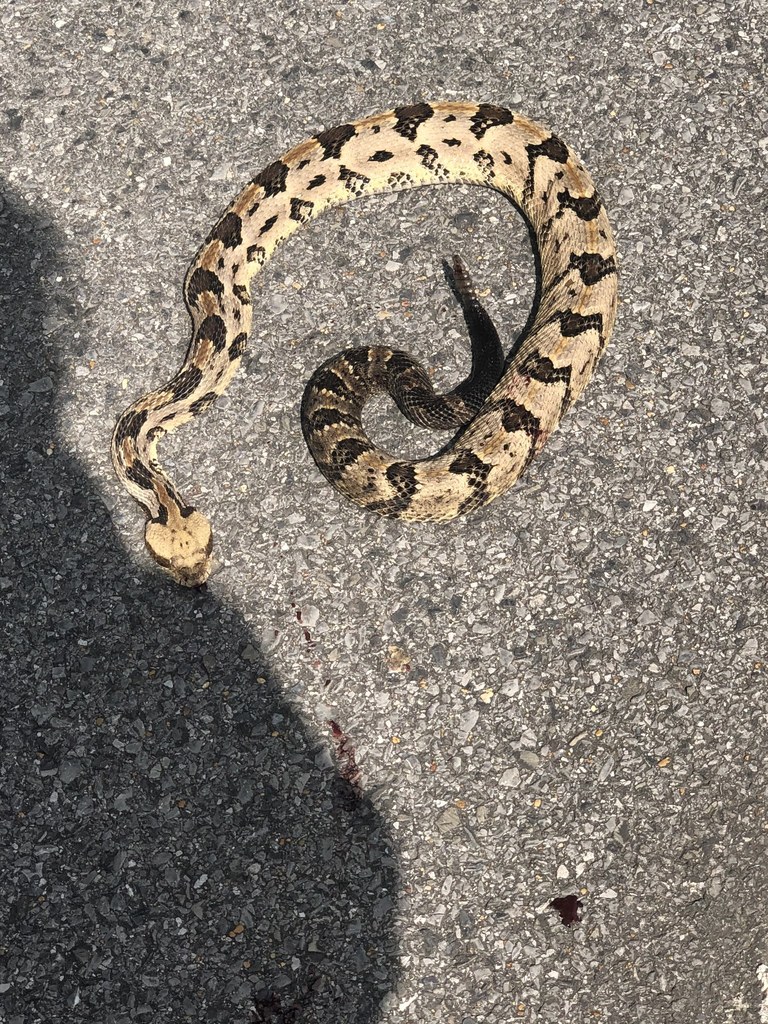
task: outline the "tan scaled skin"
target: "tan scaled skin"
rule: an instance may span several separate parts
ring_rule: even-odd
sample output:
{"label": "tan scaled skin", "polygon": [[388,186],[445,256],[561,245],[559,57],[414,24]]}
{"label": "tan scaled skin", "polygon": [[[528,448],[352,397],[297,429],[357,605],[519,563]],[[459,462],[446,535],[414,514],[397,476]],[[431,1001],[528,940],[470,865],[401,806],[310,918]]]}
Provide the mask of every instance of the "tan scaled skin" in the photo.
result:
{"label": "tan scaled skin", "polygon": [[[538,257],[539,285],[536,309],[502,365],[502,373],[470,422],[432,456],[416,461],[396,457],[378,448],[364,432],[359,403],[368,382],[375,384],[384,359],[389,379],[398,368],[417,382],[416,395],[427,392],[428,374],[399,352],[372,347],[349,351],[319,368],[309,383],[302,407],[302,428],[319,469],[335,487],[362,508],[390,517],[415,522],[445,522],[486,505],[511,489],[584,389],[611,336],[617,309],[617,259],[610,226],[600,197],[585,166],[560,138],[523,116],[490,103],[418,102],[319,132],[258,172],[224,213],[194,259],[185,280],[184,295],[194,330],[184,363],[171,380],[140,398],[119,417],[113,436],[112,455],[116,474],[147,515],[146,546],[159,563],[182,585],[198,586],[211,574],[210,525],[189,507],[160,465],[155,452],[161,437],[204,412],[226,390],[242,359],[253,318],[249,286],[280,243],[325,209],[360,197],[428,185],[459,183],[488,187],[507,197],[525,216]],[[417,409],[417,397],[400,404]]]}
{"label": "tan scaled skin", "polygon": [[145,543],[150,553],[157,562],[178,584],[188,587],[199,587],[208,580],[212,567],[211,556],[213,541],[210,523],[200,512],[193,511],[186,518],[176,513],[174,508],[166,524],[150,521],[146,524]]}

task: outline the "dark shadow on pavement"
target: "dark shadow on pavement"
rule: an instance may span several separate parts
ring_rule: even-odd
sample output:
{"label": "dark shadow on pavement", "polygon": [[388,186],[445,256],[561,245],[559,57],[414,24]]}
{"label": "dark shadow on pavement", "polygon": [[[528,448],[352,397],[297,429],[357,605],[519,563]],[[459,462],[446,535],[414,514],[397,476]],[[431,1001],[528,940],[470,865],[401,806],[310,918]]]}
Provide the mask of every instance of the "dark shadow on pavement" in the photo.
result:
{"label": "dark shadow on pavement", "polygon": [[[365,796],[358,798],[330,765],[329,736],[314,735],[290,704],[244,621],[207,591],[186,591],[129,563],[98,493],[59,435],[60,365],[80,359],[92,345],[55,229],[7,189],[0,192],[0,485],[2,492],[0,587],[2,643],[0,785],[0,989],[8,1024],[62,1021],[200,1021],[365,1024],[376,1020],[381,999],[393,986],[397,972],[393,921],[397,871],[386,825]],[[106,446],[117,408],[101,410]]]}

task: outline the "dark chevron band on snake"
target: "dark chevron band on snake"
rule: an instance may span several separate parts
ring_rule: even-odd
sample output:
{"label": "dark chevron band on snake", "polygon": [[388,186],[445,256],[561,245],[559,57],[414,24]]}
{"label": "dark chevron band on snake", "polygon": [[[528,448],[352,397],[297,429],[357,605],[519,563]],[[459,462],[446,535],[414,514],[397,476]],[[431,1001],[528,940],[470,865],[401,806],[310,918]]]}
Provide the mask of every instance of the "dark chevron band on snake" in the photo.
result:
{"label": "dark chevron band on snake", "polygon": [[[489,104],[417,103],[318,133],[265,168],[248,183],[216,225],[187,272],[183,293],[193,322],[193,335],[183,366],[167,384],[145,395],[120,416],[113,435],[112,456],[117,475],[147,515],[145,541],[152,556],[180,583],[193,587],[206,581],[211,567],[212,535],[209,521],[184,500],[157,460],[156,447],[162,436],[204,411],[227,389],[245,350],[252,319],[249,284],[280,242],[325,209],[361,196],[439,183],[466,183],[487,186],[507,196],[525,217],[537,250],[540,280],[538,305],[523,338],[506,360],[489,316],[480,304],[463,261],[454,256],[451,277],[473,337],[473,364],[468,379],[447,395],[436,395],[426,371],[404,352],[381,347],[353,348],[324,363],[313,375],[304,394],[301,418],[304,435],[319,469],[336,488],[359,505],[385,516],[417,521],[446,521],[485,505],[508,490],[522,474],[588,382],[613,330],[617,300],[616,253],[607,217],[589,173],[561,139],[522,116]],[[418,424],[458,432],[437,454],[419,461],[401,460],[384,452],[367,437],[360,416],[367,397],[381,389],[388,391],[404,414]]]}

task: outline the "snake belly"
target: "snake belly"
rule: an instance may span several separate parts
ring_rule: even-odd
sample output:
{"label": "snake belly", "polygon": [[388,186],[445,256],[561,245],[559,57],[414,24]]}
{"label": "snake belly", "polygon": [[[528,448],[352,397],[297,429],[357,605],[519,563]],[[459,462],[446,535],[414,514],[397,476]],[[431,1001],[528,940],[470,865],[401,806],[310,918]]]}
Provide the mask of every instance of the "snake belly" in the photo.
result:
{"label": "snake belly", "polygon": [[[539,275],[538,304],[525,332],[475,406],[458,395],[436,396],[424,370],[404,353],[380,347],[350,350],[326,362],[311,378],[302,403],[302,427],[313,457],[328,480],[357,505],[385,516],[416,521],[446,521],[481,507],[506,492],[518,479],[586,385],[611,335],[617,308],[616,250],[603,204],[587,170],[562,140],[528,118],[494,105],[446,102],[404,106],[316,134],[265,168],[245,186],[210,233],[185,276],[184,295],[194,330],[184,363],[169,382],[139,399],[119,416],[112,439],[112,457],[117,476],[146,513],[145,543],[156,561],[184,586],[200,586],[211,572],[212,533],[208,520],[185,501],[157,460],[157,445],[162,436],[203,412],[228,388],[245,351],[252,318],[250,283],[280,242],[326,208],[364,196],[435,184],[462,183],[486,186],[506,195],[525,217],[535,246]],[[375,445],[362,428],[361,409],[368,395],[381,387],[391,392],[404,412],[417,422],[458,429],[455,438],[435,455],[416,461],[396,458]],[[460,284],[462,263],[454,262]]]}

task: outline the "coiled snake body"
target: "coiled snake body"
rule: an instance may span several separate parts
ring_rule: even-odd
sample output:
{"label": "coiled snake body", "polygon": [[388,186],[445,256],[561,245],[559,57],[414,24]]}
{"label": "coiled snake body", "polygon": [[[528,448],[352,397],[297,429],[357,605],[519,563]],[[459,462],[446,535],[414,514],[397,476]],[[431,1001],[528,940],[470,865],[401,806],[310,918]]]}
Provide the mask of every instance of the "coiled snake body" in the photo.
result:
{"label": "coiled snake body", "polygon": [[[465,267],[455,256],[452,275],[467,318],[484,336],[474,351],[472,374],[449,395],[436,395],[424,370],[403,352],[377,347],[350,350],[326,362],[311,378],[302,404],[302,427],[313,457],[328,480],[357,504],[386,516],[419,521],[445,521],[486,504],[512,487],[586,385],[613,329],[617,297],[615,248],[606,214],[588,172],[560,139],[524,117],[488,104],[419,102],[319,133],[262,170],[239,194],[208,237],[187,273],[183,293],[193,321],[193,336],[182,368],[166,385],[142,397],[119,417],[111,443],[116,474],[147,514],[146,543],[153,557],[181,584],[197,587],[209,577],[213,536],[207,519],[185,502],[155,458],[159,438],[205,410],[224,392],[240,364],[252,320],[249,283],[282,240],[324,209],[361,196],[430,184],[460,182],[488,186],[507,196],[523,213],[535,242],[539,267],[539,302],[524,337],[505,360],[491,323],[478,301]],[[360,410],[372,390],[388,389],[404,413],[419,424],[459,430],[452,442],[420,462],[397,459],[376,447],[363,430]]]}

